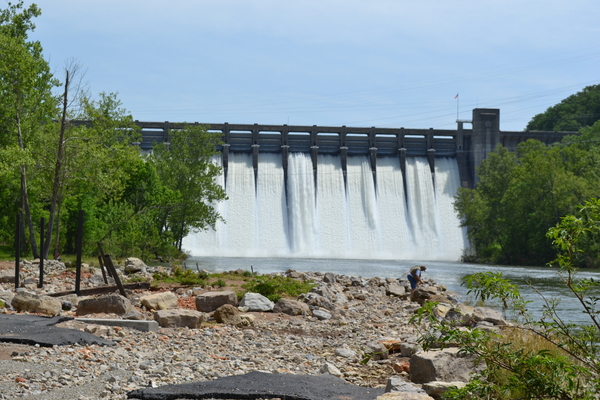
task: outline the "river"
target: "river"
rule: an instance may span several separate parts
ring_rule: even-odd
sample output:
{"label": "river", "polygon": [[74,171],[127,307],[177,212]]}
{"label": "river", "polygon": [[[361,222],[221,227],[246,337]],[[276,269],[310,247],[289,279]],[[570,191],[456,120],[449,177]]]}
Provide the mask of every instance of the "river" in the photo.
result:
{"label": "river", "polygon": [[[447,289],[458,294],[464,302],[474,303],[474,299],[467,294],[467,289],[461,285],[462,278],[473,273],[487,271],[502,272],[506,278],[517,284],[525,300],[530,301],[529,310],[538,318],[542,316],[543,299],[535,290],[543,294],[546,299],[557,299],[561,318],[567,321],[578,324],[590,324],[591,320],[583,311],[582,307],[566,287],[558,275],[556,269],[547,267],[500,266],[441,261],[373,260],[344,259],[292,258],[253,258],[231,257],[190,257],[186,262],[186,267],[205,269],[211,272],[222,272],[236,269],[251,270],[264,274],[285,271],[289,269],[304,272],[330,272],[349,276],[402,278],[413,265],[427,265],[424,277],[430,277],[440,284],[446,285]],[[600,270],[587,270],[578,272],[578,277],[600,279]]]}

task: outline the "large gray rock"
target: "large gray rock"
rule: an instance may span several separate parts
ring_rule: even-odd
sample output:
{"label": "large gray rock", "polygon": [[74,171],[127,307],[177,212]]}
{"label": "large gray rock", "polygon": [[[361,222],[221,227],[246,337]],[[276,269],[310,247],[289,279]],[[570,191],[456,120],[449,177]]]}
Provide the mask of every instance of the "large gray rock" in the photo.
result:
{"label": "large gray rock", "polygon": [[0,271],[0,283],[14,284],[15,282],[15,275],[14,271],[8,270],[4,270]]}
{"label": "large gray rock", "polygon": [[3,291],[1,288],[0,290],[0,300],[3,300],[6,304],[10,304],[15,295],[15,293],[11,291]]}
{"label": "large gray rock", "polygon": [[312,311],[313,316],[320,320],[328,320],[332,318],[332,315],[328,312],[323,310],[317,309],[313,310]]}
{"label": "large gray rock", "polygon": [[407,295],[405,287],[399,284],[395,283],[390,283],[387,288],[386,293],[388,295],[392,295],[398,297],[406,297]]}
{"label": "large gray rock", "polygon": [[21,291],[14,296],[10,304],[19,312],[28,312],[39,313],[49,315],[58,315],[62,310],[62,304],[60,300],[52,297],[41,295],[41,296],[23,291]]}
{"label": "large gray rock", "polygon": [[161,292],[158,293],[147,295],[140,298],[141,304],[149,310],[163,310],[170,309],[178,307],[178,297],[174,293],[170,292]]}
{"label": "large gray rock", "polygon": [[459,348],[448,348],[446,349],[420,352],[413,355],[410,359],[410,378],[413,383],[426,383],[434,381],[444,381],[448,382],[455,381],[468,382],[471,374],[474,372],[480,372],[484,367],[483,362],[476,366],[476,356],[472,355],[458,355]]}
{"label": "large gray rock", "polygon": [[76,313],[78,316],[90,314],[103,313],[111,313],[119,315],[126,314],[133,311],[134,307],[128,299],[118,294],[110,294],[97,297],[98,298],[91,298],[83,299],[78,302]]}
{"label": "large gray rock", "polygon": [[159,310],[154,313],[154,318],[161,327],[187,327],[193,329],[200,328],[204,318],[204,313],[198,311],[185,309],[172,309],[168,310]]}
{"label": "large gray rock", "polygon": [[435,398],[442,398],[445,392],[452,387],[463,388],[467,384],[464,382],[455,381],[457,382],[450,382],[434,381],[432,382],[426,383],[422,385],[423,390],[429,395]]}
{"label": "large gray rock", "polygon": [[411,300],[417,302],[422,306],[428,302],[435,302],[452,304],[454,302],[434,286],[422,285],[418,286],[411,296]]}
{"label": "large gray rock", "polygon": [[309,306],[305,303],[295,300],[288,299],[282,298],[274,305],[273,312],[286,314],[294,316],[299,315],[306,315],[310,314],[310,310]]}
{"label": "large gray rock", "polygon": [[125,260],[125,265],[124,269],[126,274],[131,274],[139,272],[147,270],[146,269],[146,264],[141,260],[137,258],[133,257],[130,257]]}
{"label": "large gray rock", "polygon": [[198,311],[205,312],[212,312],[214,311],[223,305],[230,304],[234,306],[238,305],[237,297],[235,293],[231,291],[219,291],[215,292],[208,292],[200,294],[196,298],[196,307]]}
{"label": "large gray rock", "polygon": [[504,318],[503,319],[503,315],[500,311],[489,308],[483,307],[476,307],[472,314],[472,318],[476,321],[481,322],[479,321],[484,321],[492,323],[495,325],[499,325],[503,326],[508,324]]}
{"label": "large gray rock", "polygon": [[235,307],[229,304],[225,304],[217,309],[214,313],[213,316],[216,322],[236,326],[241,326],[243,323],[240,311]]}
{"label": "large gray rock", "polygon": [[247,292],[249,293],[245,293],[240,303],[240,307],[246,307],[250,311],[257,311],[262,312],[273,311],[275,304],[270,300],[266,297],[258,293]]}
{"label": "large gray rock", "polygon": [[388,379],[385,389],[385,393],[394,392],[415,393],[422,394],[427,393],[422,389],[414,384],[406,381],[402,378],[397,376],[393,376]]}

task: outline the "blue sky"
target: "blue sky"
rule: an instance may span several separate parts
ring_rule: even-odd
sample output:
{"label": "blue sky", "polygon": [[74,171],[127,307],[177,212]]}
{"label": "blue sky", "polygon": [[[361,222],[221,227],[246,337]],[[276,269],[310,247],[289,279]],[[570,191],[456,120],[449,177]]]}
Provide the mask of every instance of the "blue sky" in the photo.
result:
{"label": "blue sky", "polygon": [[533,116],[589,85],[600,83],[600,3],[596,0],[324,0],[316,1],[256,0],[112,0],[92,1],[70,0],[37,0],[42,12],[32,38],[40,41],[56,75],[62,79],[65,65],[71,58],[83,65],[91,93],[118,92],[124,107],[138,120],[149,121],[363,126],[454,129],[458,106],[460,119],[470,119],[474,107],[500,108],[501,130],[522,130]]}

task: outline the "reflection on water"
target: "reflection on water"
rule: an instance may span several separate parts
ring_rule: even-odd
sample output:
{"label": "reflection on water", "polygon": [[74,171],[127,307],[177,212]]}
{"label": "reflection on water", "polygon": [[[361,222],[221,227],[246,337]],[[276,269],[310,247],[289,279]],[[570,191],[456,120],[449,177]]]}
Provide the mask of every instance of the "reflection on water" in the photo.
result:
{"label": "reflection on water", "polygon": [[[205,269],[212,272],[219,272],[237,269],[250,270],[251,268],[260,273],[284,272],[289,269],[305,272],[331,272],[337,274],[352,276],[392,278],[404,277],[412,266],[422,264],[428,266],[424,277],[429,277],[461,296],[464,301],[474,301],[467,294],[467,289],[460,284],[465,276],[478,272],[490,271],[503,273],[505,277],[518,285],[525,300],[531,301],[529,308],[537,317],[541,316],[543,302],[536,289],[548,299],[555,298],[559,301],[561,317],[570,322],[581,324],[591,324],[589,317],[583,313],[581,306],[564,284],[554,269],[546,267],[496,266],[463,263],[457,262],[389,260],[314,259],[304,258],[264,258],[212,257],[191,257],[186,262],[186,267]],[[600,279],[600,270],[586,270],[579,273],[577,277]]]}

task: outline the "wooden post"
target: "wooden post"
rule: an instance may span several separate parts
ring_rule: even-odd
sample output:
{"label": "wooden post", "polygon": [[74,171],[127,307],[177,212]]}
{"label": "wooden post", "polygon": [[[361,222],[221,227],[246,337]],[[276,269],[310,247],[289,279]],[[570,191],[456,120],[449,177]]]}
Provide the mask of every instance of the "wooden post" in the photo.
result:
{"label": "wooden post", "polygon": [[81,208],[79,211],[77,238],[76,239],[76,273],[75,292],[78,296],[80,295],[81,273],[82,244],[83,238],[83,224],[84,212]]}
{"label": "wooden post", "polygon": [[98,246],[99,252],[103,259],[106,267],[109,272],[113,277],[121,294],[125,297],[127,297],[127,295],[122,284],[112,261],[110,257],[110,255],[105,255],[102,248],[101,243],[98,243]]}
{"label": "wooden post", "polygon": [[102,272],[103,278],[105,284],[108,284],[107,276],[102,256],[98,255],[98,259],[100,267]]}
{"label": "wooden post", "polygon": [[21,241],[21,214],[17,212],[16,221],[15,247],[15,291],[19,287],[20,281],[20,255],[21,251],[20,247]]}
{"label": "wooden post", "polygon": [[43,255],[44,251],[44,234],[45,222],[44,218],[41,218],[40,237],[40,254],[39,275],[38,288],[43,288],[44,280],[44,259]]}

